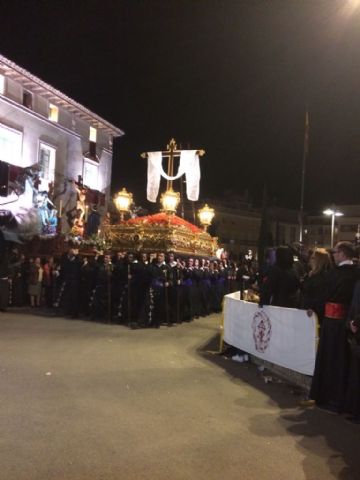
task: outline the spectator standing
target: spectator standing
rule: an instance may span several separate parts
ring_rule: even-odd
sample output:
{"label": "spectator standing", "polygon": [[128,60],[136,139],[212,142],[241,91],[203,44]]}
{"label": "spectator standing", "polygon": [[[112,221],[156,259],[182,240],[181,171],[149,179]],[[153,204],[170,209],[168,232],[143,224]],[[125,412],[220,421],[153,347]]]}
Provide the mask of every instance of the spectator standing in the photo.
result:
{"label": "spectator standing", "polygon": [[329,272],[332,268],[332,264],[330,255],[324,248],[316,248],[310,257],[309,261],[310,269],[309,273],[305,276],[302,288],[302,308],[313,311],[317,314],[320,324],[322,323],[322,319],[324,315],[325,304],[328,293],[329,285]]}
{"label": "spectator standing", "polygon": [[340,413],[344,410],[345,395],[349,365],[350,350],[347,338],[347,314],[352,298],[355,285],[359,274],[357,269],[352,260],[355,255],[354,247],[351,242],[338,242],[333,252],[336,267],[329,272],[329,287],[326,299],[324,315],[321,332],[310,396],[315,402],[318,407],[331,413]]}
{"label": "spectator standing", "polygon": [[286,246],[281,246],[276,249],[276,256],[275,265],[269,268],[268,274],[263,277],[260,287],[260,305],[269,305],[293,308],[297,308],[299,304],[299,294],[300,280],[293,266],[294,262],[293,254],[290,248]]}
{"label": "spectator standing", "polygon": [[30,305],[32,308],[40,306],[42,290],[43,270],[40,257],[36,257],[30,266],[29,272],[28,285],[28,292],[30,299]]}
{"label": "spectator standing", "polygon": [[346,396],[345,411],[352,415],[346,419],[352,423],[360,424],[360,281],[357,281],[354,291],[354,293],[348,316],[349,322],[349,342],[351,354],[349,373]]}
{"label": "spectator standing", "polygon": [[54,283],[55,279],[54,274],[54,257],[49,257],[49,259],[45,260],[43,267],[43,276],[44,296],[45,304],[47,308],[52,308],[54,300]]}

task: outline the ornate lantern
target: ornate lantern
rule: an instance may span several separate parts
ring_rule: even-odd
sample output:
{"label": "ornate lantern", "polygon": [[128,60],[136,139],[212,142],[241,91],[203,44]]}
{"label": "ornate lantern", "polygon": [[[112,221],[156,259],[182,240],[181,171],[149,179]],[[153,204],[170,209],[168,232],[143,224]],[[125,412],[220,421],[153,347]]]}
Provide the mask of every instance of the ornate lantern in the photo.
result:
{"label": "ornate lantern", "polygon": [[164,212],[169,215],[174,214],[176,212],[178,205],[180,201],[180,196],[179,192],[175,192],[172,188],[169,188],[166,192],[161,195],[161,197],[160,201]]}
{"label": "ornate lantern", "polygon": [[133,201],[133,197],[132,193],[129,192],[128,193],[124,187],[120,192],[117,193],[114,199],[114,202],[116,207],[119,212],[121,217],[121,221],[125,220],[124,219],[124,214],[128,212]]}
{"label": "ornate lantern", "polygon": [[200,222],[203,227],[205,232],[206,232],[208,227],[210,226],[215,215],[215,212],[213,208],[210,208],[206,203],[205,206],[201,209],[199,209],[198,214],[200,221]]}

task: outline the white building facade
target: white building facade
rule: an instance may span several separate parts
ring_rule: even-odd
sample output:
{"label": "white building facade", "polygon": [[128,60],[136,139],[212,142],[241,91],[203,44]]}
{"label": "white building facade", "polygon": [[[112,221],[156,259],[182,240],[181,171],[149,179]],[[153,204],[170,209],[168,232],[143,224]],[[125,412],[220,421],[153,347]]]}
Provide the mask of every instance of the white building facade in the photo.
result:
{"label": "white building facade", "polygon": [[[64,94],[44,82],[0,54],[0,161],[4,165],[25,168],[38,165],[40,180],[38,190],[51,192],[55,199],[66,188],[69,181],[74,181],[83,186],[92,194],[93,202],[101,204],[105,212],[110,195],[113,146],[113,139],[123,135],[122,131]],[[5,196],[6,185],[2,177],[2,196]]]}

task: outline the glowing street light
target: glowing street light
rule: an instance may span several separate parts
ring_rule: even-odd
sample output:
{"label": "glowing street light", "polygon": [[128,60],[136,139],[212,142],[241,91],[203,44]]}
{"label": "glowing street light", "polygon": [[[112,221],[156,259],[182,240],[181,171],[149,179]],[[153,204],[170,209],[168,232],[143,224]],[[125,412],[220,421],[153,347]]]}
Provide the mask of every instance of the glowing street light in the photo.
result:
{"label": "glowing street light", "polygon": [[332,209],[326,209],[323,213],[324,215],[331,216],[331,248],[333,248],[334,244],[334,233],[335,221],[335,217],[343,216],[344,215],[342,212]]}
{"label": "glowing street light", "polygon": [[199,209],[198,214],[200,221],[200,222],[204,228],[205,233],[206,232],[208,227],[210,226],[215,215],[215,212],[213,208],[210,208],[206,203],[205,206],[201,209]]}
{"label": "glowing street light", "polygon": [[132,193],[129,192],[128,193],[124,187],[122,190],[115,195],[114,202],[116,207],[119,212],[121,217],[121,221],[124,221],[124,214],[128,212],[133,201],[133,197]]}

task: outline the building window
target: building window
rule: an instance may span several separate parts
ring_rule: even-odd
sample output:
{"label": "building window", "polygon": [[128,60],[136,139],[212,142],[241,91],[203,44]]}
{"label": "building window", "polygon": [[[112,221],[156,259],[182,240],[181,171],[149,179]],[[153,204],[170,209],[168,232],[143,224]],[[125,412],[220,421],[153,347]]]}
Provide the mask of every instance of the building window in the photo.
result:
{"label": "building window", "polygon": [[23,91],[23,102],[22,102],[24,106],[30,109],[34,108],[33,107],[33,97],[31,93],[27,91]]}
{"label": "building window", "polygon": [[49,106],[48,119],[54,122],[58,122],[58,119],[59,111],[58,107],[50,103]]}
{"label": "building window", "polygon": [[96,143],[97,141],[97,130],[94,128],[90,126],[89,137],[89,141],[92,142]]}
{"label": "building window", "polygon": [[55,178],[56,149],[55,148],[43,143],[40,143],[39,152],[39,157],[40,177],[41,181],[40,190],[49,190],[49,184],[54,182]]}
{"label": "building window", "polygon": [[96,153],[96,152],[97,130],[94,128],[90,126],[89,135],[89,158],[93,160],[97,160]]}
{"label": "building window", "polygon": [[16,166],[22,166],[22,132],[15,130],[0,124],[0,160]]}
{"label": "building window", "polygon": [[89,157],[94,160],[97,160],[96,153],[96,143],[94,142],[89,142]]}
{"label": "building window", "polygon": [[5,94],[5,79],[4,75],[0,74],[0,94],[3,95]]}
{"label": "building window", "polygon": [[99,168],[97,163],[89,159],[85,158],[84,160],[83,177],[83,181],[84,185],[92,189],[98,190],[98,168]]}

